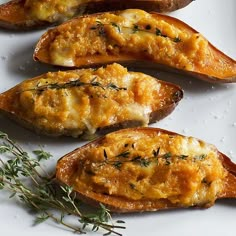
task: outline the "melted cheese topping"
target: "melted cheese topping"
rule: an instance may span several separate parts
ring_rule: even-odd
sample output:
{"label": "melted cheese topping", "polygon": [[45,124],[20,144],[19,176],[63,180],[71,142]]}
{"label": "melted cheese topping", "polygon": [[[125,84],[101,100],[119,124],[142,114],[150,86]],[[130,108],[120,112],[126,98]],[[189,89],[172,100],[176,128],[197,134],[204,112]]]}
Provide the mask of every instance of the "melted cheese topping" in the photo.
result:
{"label": "melted cheese topping", "polygon": [[[116,13],[107,13],[78,18],[57,28],[53,39],[50,43],[49,53],[50,63],[58,65],[69,66],[79,66],[93,63],[97,63],[111,59],[118,60],[145,59],[179,69],[198,72],[203,72],[207,70],[207,74],[218,77],[232,76],[233,72],[232,66],[225,60],[216,56],[213,52],[206,39],[198,33],[195,33],[190,29],[184,25],[167,18],[167,19],[160,15],[152,15],[141,10],[127,10]],[[234,65],[234,74],[236,69]]]}
{"label": "melted cheese topping", "polygon": [[218,152],[213,146],[191,137],[185,137],[178,135],[170,135],[161,133],[157,134],[150,134],[129,130],[107,135],[104,141],[98,145],[92,146],[79,152],[80,157],[74,173],[68,173],[72,176],[69,183],[76,190],[80,192],[87,192],[89,191],[127,198],[131,200],[153,199],[167,199],[171,202],[183,206],[203,205],[209,203],[213,203],[223,188],[223,183],[226,173],[218,157]]}
{"label": "melted cheese topping", "polygon": [[94,134],[98,128],[108,127],[113,125],[131,121],[135,121],[140,125],[147,125],[151,113],[176,102],[176,87],[165,83],[159,82],[154,78],[141,73],[131,72],[127,72],[127,69],[117,64],[113,64],[106,67],[95,70],[89,69],[53,73],[49,73],[35,79],[26,81],[8,92],[8,106],[7,110],[16,115],[18,119],[25,120],[36,128],[46,133],[58,135],[63,134],[77,136],[85,132],[89,134]]}
{"label": "melted cheese topping", "polygon": [[[60,21],[64,21],[71,18],[75,15],[79,13],[78,10],[78,6],[79,6],[84,3],[90,2],[92,0],[39,0],[26,0],[24,6],[27,11],[32,18],[39,20],[51,22]],[[82,11],[82,9],[79,10]]]}

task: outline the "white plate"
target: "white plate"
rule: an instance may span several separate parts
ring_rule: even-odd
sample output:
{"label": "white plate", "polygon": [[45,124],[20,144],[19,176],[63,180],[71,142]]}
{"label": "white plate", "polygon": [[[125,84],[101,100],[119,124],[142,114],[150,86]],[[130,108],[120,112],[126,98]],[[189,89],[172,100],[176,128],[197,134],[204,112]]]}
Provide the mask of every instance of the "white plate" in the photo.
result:
{"label": "white plate", "polygon": [[[216,145],[220,150],[236,161],[236,84],[216,85],[192,79],[185,76],[180,76],[152,71],[151,73],[162,79],[171,81],[181,85],[185,92],[185,96],[177,108],[169,117],[154,125],[188,135],[194,136]],[[223,234],[228,236],[235,235],[235,227],[236,200],[219,201],[212,208],[203,210],[195,209],[180,210],[139,214],[120,215],[114,218],[125,219],[127,229],[121,232],[127,236],[135,235],[139,236],[144,235],[155,236],[160,235],[164,236],[177,235],[185,236],[208,235],[220,236]],[[236,0],[198,0],[181,10],[170,14],[183,20],[199,31],[216,46],[231,57],[236,59]],[[0,93],[24,80],[53,69],[51,66],[40,65],[32,60],[33,47],[44,30],[39,31],[18,33],[9,31],[0,31]],[[18,234],[27,236],[34,235],[55,235],[62,236],[70,235],[72,234],[49,221],[38,226],[32,226],[34,216],[20,203],[16,200],[9,200],[6,193],[0,191],[0,231],[1,235],[13,236]],[[0,130],[6,132],[28,150],[35,150],[40,144],[44,145],[44,149],[51,152],[55,158],[49,163],[53,166],[58,158],[82,144],[78,140],[71,138],[64,138],[56,139],[38,136],[3,117],[0,117]],[[89,236],[95,233],[88,233]],[[2,3],[7,1],[0,1]]]}

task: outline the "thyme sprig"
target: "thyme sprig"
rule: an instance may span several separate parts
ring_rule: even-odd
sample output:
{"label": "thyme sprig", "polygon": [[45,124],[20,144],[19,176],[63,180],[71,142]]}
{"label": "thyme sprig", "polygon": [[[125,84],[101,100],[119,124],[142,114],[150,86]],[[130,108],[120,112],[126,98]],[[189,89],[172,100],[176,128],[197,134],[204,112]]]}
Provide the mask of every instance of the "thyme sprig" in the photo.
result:
{"label": "thyme sprig", "polygon": [[98,87],[104,90],[109,89],[111,89],[117,91],[123,90],[127,90],[127,88],[123,87],[119,87],[113,83],[109,83],[105,85],[104,85],[99,82],[95,80],[98,78],[94,77],[90,82],[82,82],[80,78],[75,80],[72,80],[68,82],[64,83],[54,83],[41,85],[39,84],[34,88],[26,90],[29,91],[35,91],[42,92],[49,89],[55,89],[55,90],[72,88],[73,87],[90,86],[94,87]]}
{"label": "thyme sprig", "polygon": [[[169,165],[171,164],[173,159],[176,158],[180,160],[184,161],[191,157],[183,154],[179,155],[172,154],[171,152],[167,152],[163,154],[160,154],[160,147],[158,147],[157,150],[153,150],[152,152],[152,156],[147,157],[143,157],[139,155],[133,156],[131,151],[129,150],[125,150],[120,153],[112,158],[110,160],[105,149],[104,150],[104,161],[99,165],[102,166],[106,164],[114,166],[116,169],[120,170],[123,164],[126,163],[132,163],[140,166],[141,167],[147,167],[153,163],[159,164],[161,159],[164,160],[165,165]],[[192,161],[202,161],[208,156],[205,154],[201,154],[192,157]],[[127,143],[126,145],[125,143],[125,147],[128,147]]]}
{"label": "thyme sprig", "polygon": [[121,26],[118,24],[114,22],[108,23],[102,23],[102,22],[97,20],[96,23],[96,25],[91,26],[90,29],[93,30],[97,30],[99,36],[105,36],[106,32],[104,27],[107,25],[109,26],[110,25],[116,28],[119,33],[122,33],[122,28],[126,29],[130,29],[132,32],[134,34],[140,31],[141,32],[143,32],[166,38],[168,38],[172,41],[176,43],[178,43],[182,41],[181,38],[177,37],[172,38],[162,33],[162,32],[159,28],[155,28],[153,31],[151,24],[150,26],[149,24],[143,27],[141,27],[137,24],[133,24],[133,26],[131,27],[125,26]]}
{"label": "thyme sprig", "polygon": [[[38,224],[50,219],[56,223],[62,225],[76,233],[83,234],[89,226],[93,232],[101,229],[105,230],[105,235],[114,234],[120,236],[122,235],[116,229],[123,229],[126,227],[113,224],[109,210],[102,206],[92,214],[86,214],[81,211],[81,202],[77,200],[76,195],[71,187],[67,186],[58,186],[54,180],[54,175],[51,175],[44,170],[41,166],[40,161],[48,159],[52,154],[46,152],[41,148],[33,152],[37,158],[33,158],[16,143],[9,138],[8,135],[0,131],[0,189],[5,189],[11,193],[10,198],[16,197],[27,206],[36,212],[35,224]],[[78,222],[78,226],[69,223],[65,216],[72,215],[77,216]],[[123,222],[118,220],[117,224]]]}

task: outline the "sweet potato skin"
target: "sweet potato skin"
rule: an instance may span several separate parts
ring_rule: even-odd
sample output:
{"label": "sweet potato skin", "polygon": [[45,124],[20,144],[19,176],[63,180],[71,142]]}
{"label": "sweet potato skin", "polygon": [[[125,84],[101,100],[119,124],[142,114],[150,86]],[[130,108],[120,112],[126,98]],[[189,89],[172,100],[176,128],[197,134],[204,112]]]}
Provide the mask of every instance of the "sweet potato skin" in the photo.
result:
{"label": "sweet potato skin", "polygon": [[[229,83],[236,82],[236,61],[225,54],[209,42],[207,40],[208,47],[212,55],[214,55],[212,61],[209,61],[209,65],[204,68],[204,72],[193,71],[182,69],[175,68],[162,63],[162,64],[155,60],[145,56],[143,53],[133,55],[127,54],[109,55],[103,56],[105,55],[89,55],[85,57],[77,57],[75,63],[74,67],[79,68],[93,66],[98,66],[114,62],[118,62],[123,65],[128,66],[135,66],[139,68],[152,69],[158,69],[182,74],[209,82],[216,83]],[[52,64],[50,56],[48,52],[51,44],[59,33],[64,28],[68,25],[73,25],[78,20],[85,18],[90,17],[90,14],[85,16],[76,18],[63,24],[57,28],[50,30],[44,34],[42,36],[36,45],[33,57],[37,61],[45,63]],[[194,34],[199,34],[196,30],[180,20],[166,15],[162,15],[155,12],[151,12],[152,17],[163,20],[173,25],[177,26],[181,29],[189,33]],[[228,68],[225,72],[230,75],[223,74],[219,75],[210,75],[214,69],[210,72],[208,68],[219,68],[219,66],[222,66],[222,70]],[[92,16],[99,17],[102,13],[97,13]],[[120,14],[117,12],[112,12],[115,14]],[[219,65],[224,62],[224,65]],[[66,66],[64,65],[58,65],[61,66]]]}
{"label": "sweet potato skin", "polygon": [[31,19],[28,17],[24,7],[25,0],[12,0],[14,1],[10,1],[7,3],[0,5],[0,27],[7,29],[18,30],[27,30],[42,27],[48,25],[48,22],[42,21],[35,19]]}
{"label": "sweet potato skin", "polygon": [[162,1],[154,0],[132,0],[128,1],[122,0],[105,0],[101,1],[101,0],[94,3],[92,2],[85,4],[85,13],[96,13],[98,8],[100,12],[118,10],[128,9],[129,8],[142,9],[148,11],[154,11],[162,13],[167,12],[171,12],[182,8],[186,6],[192,2],[194,0],[160,0]]}
{"label": "sweet potato skin", "polygon": [[[118,196],[111,196],[106,194],[98,193],[93,192],[88,190],[84,192],[76,192],[78,198],[93,206],[97,206],[101,203],[108,207],[111,211],[124,213],[127,212],[133,212],[154,211],[163,210],[187,207],[179,204],[174,204],[169,201],[165,199],[155,200],[128,200]],[[98,146],[103,142],[104,137],[100,138],[72,151],[61,158],[58,162],[56,168],[56,178],[59,184],[65,185],[69,184],[69,177],[68,173],[74,173],[77,168],[77,162],[80,155],[84,150],[88,150],[92,147]],[[218,197],[217,195],[217,199],[224,198],[236,198],[236,190],[235,186],[236,180],[236,165],[228,157],[223,154],[219,152],[218,154],[223,166],[228,172],[227,176],[225,180],[225,184],[224,189]],[[121,132],[134,131],[138,132],[142,132],[144,134],[150,134],[154,135],[160,132],[170,135],[181,135],[174,132],[169,131],[157,128],[133,128],[131,129],[122,130],[114,132],[118,134]],[[209,203],[195,206],[193,207],[204,208],[210,207],[215,203]]]}
{"label": "sweet potato skin", "polygon": [[[4,93],[0,94],[0,112],[21,125],[26,128],[36,132],[36,133],[54,137],[59,136],[72,136],[73,130],[65,128],[52,128],[46,129],[34,124],[31,119],[21,115],[17,115],[17,109],[11,105],[15,104],[14,99],[18,99],[19,92],[17,92],[17,86],[9,90]],[[168,99],[168,103],[157,108],[151,111],[148,118],[149,124],[156,122],[162,119],[171,113],[175,108],[183,97],[183,90],[178,86],[174,84],[163,81],[157,80],[155,81],[160,84],[165,92],[165,96],[161,101]],[[135,120],[127,120],[127,119],[122,122],[118,121],[111,125],[107,126],[97,127],[95,134],[91,134],[85,130],[78,137],[82,139],[89,139],[95,136],[105,134],[115,130],[131,127],[144,126],[143,121],[139,119]],[[47,75],[41,75],[30,80],[37,80]],[[174,91],[168,92],[168,88],[170,88]]]}
{"label": "sweet potato skin", "polygon": [[[194,0],[131,0],[128,1],[124,0],[97,0],[95,1],[91,1],[87,3],[83,3],[78,7],[76,15],[87,14],[106,11],[121,10],[131,8],[135,8],[142,9],[148,11],[165,12],[169,12],[177,10],[186,6]],[[33,29],[45,26],[52,24],[57,24],[62,22],[49,22],[31,18],[28,13],[24,6],[26,0],[12,0],[7,3],[0,5],[0,27],[8,29],[20,30]]]}

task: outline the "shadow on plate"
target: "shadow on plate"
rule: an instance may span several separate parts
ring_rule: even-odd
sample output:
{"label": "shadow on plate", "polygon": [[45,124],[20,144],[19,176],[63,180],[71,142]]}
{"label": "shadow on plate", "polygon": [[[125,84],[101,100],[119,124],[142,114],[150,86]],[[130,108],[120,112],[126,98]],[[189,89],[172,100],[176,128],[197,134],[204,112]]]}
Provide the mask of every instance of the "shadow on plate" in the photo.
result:
{"label": "shadow on plate", "polygon": [[27,45],[18,49],[18,50],[13,53],[15,54],[10,55],[9,59],[8,68],[9,72],[14,74],[15,77],[19,76],[20,78],[24,77],[25,79],[29,79],[37,76],[50,71],[57,71],[58,69],[56,67],[37,62],[33,60],[33,54],[36,41],[35,44]]}
{"label": "shadow on plate", "polygon": [[5,133],[13,140],[15,140],[21,144],[32,145],[36,146],[35,147],[43,145],[51,146],[50,150],[51,149],[57,146],[63,148],[64,146],[65,150],[69,149],[69,151],[70,151],[74,150],[69,148],[72,147],[76,146],[75,147],[83,145],[86,142],[78,138],[68,137],[51,137],[44,135],[39,135],[30,130],[26,129],[27,128],[22,127],[15,122],[11,120],[6,117],[0,115],[0,131],[1,131]]}

